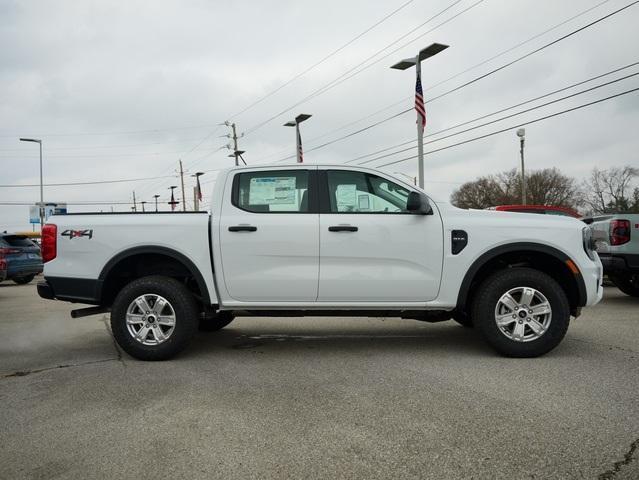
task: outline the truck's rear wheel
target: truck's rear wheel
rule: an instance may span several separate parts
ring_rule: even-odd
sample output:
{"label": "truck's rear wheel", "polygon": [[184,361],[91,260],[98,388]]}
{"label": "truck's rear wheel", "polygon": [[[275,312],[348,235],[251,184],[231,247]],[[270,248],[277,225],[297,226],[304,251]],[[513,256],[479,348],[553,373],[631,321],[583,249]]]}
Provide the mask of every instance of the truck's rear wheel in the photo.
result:
{"label": "truck's rear wheel", "polygon": [[558,283],[551,277],[542,272],[529,268],[513,268],[496,272],[482,283],[474,301],[472,317],[475,325],[489,344],[503,355],[514,357],[535,357],[545,354],[557,346],[565,336],[570,320],[570,307],[566,294]]}
{"label": "truck's rear wheel", "polygon": [[149,276],[135,280],[124,287],[117,296],[112,306],[111,319],[111,326],[114,337],[120,347],[133,357],[143,360],[164,360],[172,357],[187,347],[197,328],[197,310],[195,300],[191,293],[183,284],[172,278],[160,276]]}
{"label": "truck's rear wheel", "polygon": [[620,274],[608,275],[609,278],[619,290],[628,295],[635,297],[639,297],[639,274],[625,273]]}

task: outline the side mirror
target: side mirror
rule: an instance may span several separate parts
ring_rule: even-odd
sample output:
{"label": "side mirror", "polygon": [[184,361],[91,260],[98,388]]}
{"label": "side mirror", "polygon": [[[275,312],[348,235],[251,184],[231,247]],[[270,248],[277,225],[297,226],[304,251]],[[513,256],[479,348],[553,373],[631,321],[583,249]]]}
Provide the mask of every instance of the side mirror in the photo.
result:
{"label": "side mirror", "polygon": [[429,202],[425,195],[415,191],[410,191],[407,201],[407,211],[414,214],[427,215],[431,215],[433,212]]}

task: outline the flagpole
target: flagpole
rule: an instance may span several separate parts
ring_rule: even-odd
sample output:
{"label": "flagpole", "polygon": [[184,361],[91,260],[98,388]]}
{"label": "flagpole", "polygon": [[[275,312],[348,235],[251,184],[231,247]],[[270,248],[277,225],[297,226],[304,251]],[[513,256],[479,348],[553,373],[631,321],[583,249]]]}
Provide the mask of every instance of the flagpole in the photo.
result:
{"label": "flagpole", "polygon": [[[424,160],[423,137],[423,126],[421,117],[418,111],[417,116],[417,129],[418,151],[418,175],[419,187],[423,189],[425,181],[424,174]],[[421,61],[418,55],[416,58],[416,84],[421,78]]]}
{"label": "flagpole", "polygon": [[[401,70],[405,70],[414,66],[416,71],[415,94],[415,109],[417,112],[417,129],[418,151],[418,180],[420,188],[424,188],[424,163],[423,140],[423,132],[425,121],[425,108],[423,98],[423,91],[422,87],[418,93],[418,82],[421,83],[421,61],[425,59],[429,58],[446,49],[449,46],[437,43],[434,43],[419,51],[417,56],[402,60],[391,66],[392,69]],[[420,116],[423,112],[424,117]]]}
{"label": "flagpole", "polygon": [[300,134],[299,123],[296,122],[296,147],[297,163],[302,163],[301,153],[300,148]]}

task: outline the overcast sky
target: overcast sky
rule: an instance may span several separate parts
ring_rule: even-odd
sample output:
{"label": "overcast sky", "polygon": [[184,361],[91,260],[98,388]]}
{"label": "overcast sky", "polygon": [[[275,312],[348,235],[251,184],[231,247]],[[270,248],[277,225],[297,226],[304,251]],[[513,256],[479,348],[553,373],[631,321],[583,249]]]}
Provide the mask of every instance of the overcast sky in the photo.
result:
{"label": "overcast sky", "polygon": [[[0,1],[0,185],[39,183],[37,145],[17,141],[20,136],[43,138],[45,184],[169,176],[161,179],[85,186],[45,187],[45,201],[113,203],[115,211],[130,210],[133,189],[138,199],[152,202],[155,193],[166,203],[180,157],[189,173],[202,170],[205,197],[209,195],[217,170],[232,164],[225,149],[227,128],[216,125],[230,118],[246,136],[239,141],[248,164],[271,163],[294,153],[294,130],[281,125],[301,112],[314,115],[302,125],[306,162],[339,163],[415,138],[415,114],[411,112],[316,151],[307,150],[413,107],[414,71],[391,70],[389,66],[434,42],[449,44],[451,48],[424,62],[422,81],[427,101],[626,5],[632,0],[460,0],[395,0],[251,1],[237,2],[193,1]],[[427,104],[427,134],[639,61],[639,4],[473,84]],[[526,168],[557,167],[569,175],[583,179],[594,166],[639,165],[639,91],[526,127]],[[518,167],[518,139],[513,130],[426,156],[426,190],[438,200],[447,200],[454,187],[477,176]],[[637,76],[511,119],[426,145],[428,151],[638,87]],[[0,228],[28,229],[28,206],[0,206]],[[0,188],[0,202],[37,202],[39,188]],[[396,13],[311,70],[238,116],[233,116],[355,38],[397,9]],[[504,114],[498,117],[639,71],[639,65]],[[466,70],[595,6],[592,10],[477,68]],[[350,70],[353,77],[290,109],[302,100]],[[416,159],[383,168],[416,175]],[[368,163],[372,167],[415,154],[413,150]],[[110,210],[110,205],[93,207],[70,205],[69,211]],[[192,201],[193,178],[187,176],[187,197]],[[282,111],[287,111],[259,128],[253,128]],[[426,21],[454,3],[452,7],[433,20]]]}

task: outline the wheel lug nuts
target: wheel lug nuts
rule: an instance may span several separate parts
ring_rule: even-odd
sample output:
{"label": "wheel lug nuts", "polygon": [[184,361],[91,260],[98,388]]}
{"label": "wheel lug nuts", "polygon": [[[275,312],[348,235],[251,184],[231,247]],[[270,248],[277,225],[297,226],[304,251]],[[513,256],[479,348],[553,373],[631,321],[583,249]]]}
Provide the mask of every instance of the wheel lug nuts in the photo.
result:
{"label": "wheel lug nuts", "polygon": [[513,313],[512,318],[515,318],[518,317],[514,314]]}

